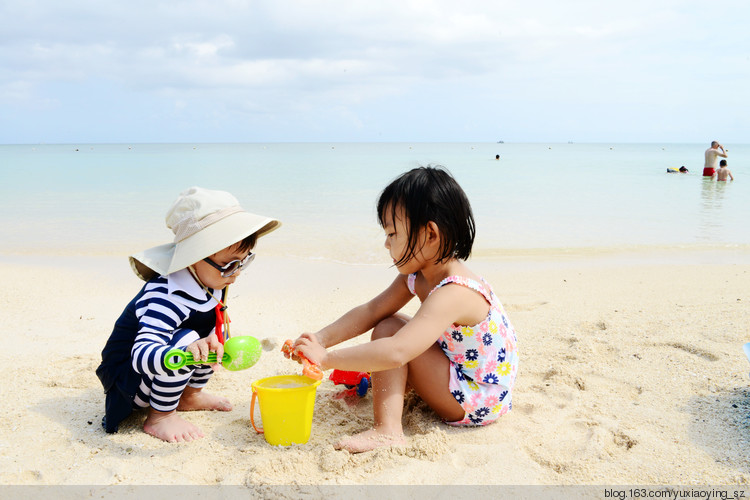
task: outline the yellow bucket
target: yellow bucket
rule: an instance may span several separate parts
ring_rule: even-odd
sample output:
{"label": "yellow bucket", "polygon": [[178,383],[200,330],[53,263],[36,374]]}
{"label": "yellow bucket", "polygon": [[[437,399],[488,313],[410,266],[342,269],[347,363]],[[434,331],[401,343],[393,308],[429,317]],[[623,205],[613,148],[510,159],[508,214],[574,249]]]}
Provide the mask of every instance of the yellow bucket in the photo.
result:
{"label": "yellow bucket", "polygon": [[[283,375],[260,379],[252,383],[252,395],[250,413],[252,427],[259,433],[263,433],[266,440],[269,444],[286,446],[306,443],[310,437],[316,390],[321,381],[298,375]],[[254,411],[256,395],[259,403],[263,428],[259,430],[254,421]]]}

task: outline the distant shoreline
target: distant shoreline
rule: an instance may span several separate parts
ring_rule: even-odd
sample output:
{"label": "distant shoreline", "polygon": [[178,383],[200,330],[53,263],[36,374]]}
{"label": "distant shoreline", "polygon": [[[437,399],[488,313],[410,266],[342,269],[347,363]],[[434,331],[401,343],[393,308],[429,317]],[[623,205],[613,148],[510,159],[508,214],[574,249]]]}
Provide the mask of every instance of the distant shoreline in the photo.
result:
{"label": "distant shoreline", "polygon": [[[235,145],[279,145],[302,144],[310,145],[314,144],[329,145],[386,144],[467,144],[495,145],[500,148],[512,145],[559,145],[563,146],[600,145],[606,146],[619,145],[683,146],[688,145],[703,146],[707,141],[669,142],[628,142],[606,141],[543,141],[539,140],[527,141],[505,141],[499,142],[487,140],[467,141],[411,141],[407,140],[397,141],[298,141],[290,140],[288,141],[250,141],[246,142],[228,141],[224,142],[220,141],[144,142],[129,142],[125,141],[115,142],[46,142],[24,143],[0,143],[0,147],[9,146],[48,146],[52,147],[61,146],[79,147],[90,146],[125,146],[182,145],[186,146]],[[750,143],[733,143],[729,141],[723,141],[733,146],[743,146],[750,145]]]}

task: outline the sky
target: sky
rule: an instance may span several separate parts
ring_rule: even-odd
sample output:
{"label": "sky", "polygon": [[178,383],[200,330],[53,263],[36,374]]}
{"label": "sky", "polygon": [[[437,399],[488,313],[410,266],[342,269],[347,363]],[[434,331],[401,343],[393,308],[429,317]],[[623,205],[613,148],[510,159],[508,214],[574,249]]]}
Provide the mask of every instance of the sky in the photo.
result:
{"label": "sky", "polygon": [[429,1],[423,0],[332,1],[326,0],[174,0],[0,0],[0,143],[319,142],[413,141],[418,142],[585,142],[750,143],[750,5],[748,1],[472,0]]}

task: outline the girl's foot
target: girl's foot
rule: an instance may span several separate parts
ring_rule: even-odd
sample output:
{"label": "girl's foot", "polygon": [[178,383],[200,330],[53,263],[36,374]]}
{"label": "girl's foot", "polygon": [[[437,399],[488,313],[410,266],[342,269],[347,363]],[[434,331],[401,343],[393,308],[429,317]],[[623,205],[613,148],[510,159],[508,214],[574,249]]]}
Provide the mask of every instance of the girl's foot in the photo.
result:
{"label": "girl's foot", "polygon": [[234,408],[228,399],[221,396],[217,396],[204,392],[199,389],[194,389],[186,388],[181,397],[178,405],[177,410],[182,411],[216,410],[221,411],[230,411]]}
{"label": "girl's foot", "polygon": [[381,432],[376,429],[370,429],[370,430],[344,438],[337,443],[334,447],[336,449],[342,449],[354,453],[361,453],[383,447],[387,447],[395,445],[400,446],[406,445],[406,439],[403,433],[391,434]]}
{"label": "girl's foot", "polygon": [[203,437],[204,435],[198,427],[184,420],[177,415],[175,411],[167,412],[161,412],[151,409],[146,420],[143,427],[144,431],[148,434],[168,442],[189,442]]}

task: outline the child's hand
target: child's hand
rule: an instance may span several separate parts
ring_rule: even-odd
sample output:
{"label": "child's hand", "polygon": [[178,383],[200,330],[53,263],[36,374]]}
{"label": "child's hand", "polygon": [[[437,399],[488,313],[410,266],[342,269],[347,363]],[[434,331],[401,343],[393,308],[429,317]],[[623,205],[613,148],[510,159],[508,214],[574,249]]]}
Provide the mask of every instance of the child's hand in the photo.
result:
{"label": "child's hand", "polygon": [[186,351],[190,352],[196,361],[207,361],[209,352],[216,352],[217,360],[221,360],[223,356],[224,350],[223,344],[220,343],[215,333],[211,333],[209,336],[198,340],[190,344],[186,347]]}
{"label": "child's hand", "polygon": [[[307,358],[299,347],[309,341],[310,338],[315,339],[315,337],[308,334],[304,334],[308,336],[298,338],[296,344],[293,344],[291,339],[285,341],[281,349],[286,358],[295,360],[302,364],[303,366],[302,374],[312,379],[321,380],[323,376],[323,372],[321,368],[317,363]],[[313,343],[317,344],[317,340],[313,340]]]}
{"label": "child's hand", "polygon": [[327,351],[318,341],[314,334],[305,333],[296,340],[294,346],[295,351],[298,351],[312,363],[317,365],[324,370],[329,368],[325,366],[325,360],[327,356]]}
{"label": "child's hand", "polygon": [[[315,338],[314,334],[308,333],[303,333],[299,338],[295,340],[289,348],[282,347],[282,351],[285,357],[292,360],[302,363],[301,357],[297,355],[296,351],[299,344],[300,339],[305,338]],[[289,339],[285,342],[291,342]]]}

